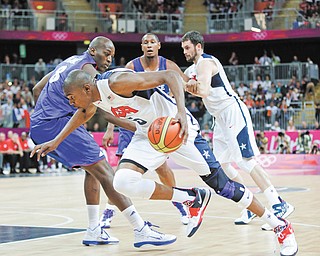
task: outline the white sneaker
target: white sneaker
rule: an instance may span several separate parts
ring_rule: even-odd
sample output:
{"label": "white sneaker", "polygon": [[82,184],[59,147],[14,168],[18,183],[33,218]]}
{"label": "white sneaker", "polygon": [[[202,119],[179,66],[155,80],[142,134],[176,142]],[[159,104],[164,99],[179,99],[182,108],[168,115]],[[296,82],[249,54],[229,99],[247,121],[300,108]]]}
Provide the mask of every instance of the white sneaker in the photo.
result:
{"label": "white sneaker", "polygon": [[285,225],[276,227],[274,230],[278,238],[278,241],[280,245],[280,255],[283,256],[292,256],[296,255],[298,251],[298,247],[297,243],[295,239],[294,231],[290,222],[280,218],[278,218],[285,222]]}
{"label": "white sneaker", "polygon": [[251,222],[256,216],[257,215],[253,213],[249,210],[245,209],[241,211],[241,217],[236,219],[234,222],[235,225],[245,225]]}
{"label": "white sneaker", "polygon": [[92,230],[88,228],[86,232],[85,236],[82,242],[82,244],[89,246],[90,245],[100,245],[111,244],[115,244],[119,243],[119,240],[118,239],[114,237],[110,237],[106,231],[99,226],[96,227],[96,228]]}
{"label": "white sneaker", "polygon": [[[276,216],[284,219],[288,217],[295,209],[292,205],[286,202],[280,198],[280,203],[278,204],[273,205],[272,208],[271,212],[273,212]],[[271,231],[273,230],[271,226],[268,224],[266,223],[261,226],[261,228],[262,230],[267,231]]]}
{"label": "white sneaker", "polygon": [[111,222],[113,218],[115,215],[115,210],[111,209],[105,209],[100,219],[100,224],[101,228],[110,228],[111,226]]}
{"label": "white sneaker", "polygon": [[158,227],[158,226],[153,225],[149,222],[146,221],[143,227],[139,230],[135,229],[134,232],[135,236],[134,243],[134,247],[139,248],[146,245],[160,246],[167,245],[171,244],[175,242],[177,238],[173,235],[165,234],[161,233],[150,228],[151,226]]}

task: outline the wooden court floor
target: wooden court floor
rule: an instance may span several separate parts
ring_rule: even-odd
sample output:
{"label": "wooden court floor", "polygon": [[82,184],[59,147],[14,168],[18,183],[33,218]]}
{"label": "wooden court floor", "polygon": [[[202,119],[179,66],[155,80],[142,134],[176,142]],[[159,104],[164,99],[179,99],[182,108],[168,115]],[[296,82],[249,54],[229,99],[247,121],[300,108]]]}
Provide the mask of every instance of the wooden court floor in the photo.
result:
{"label": "wooden court floor", "polygon": [[[0,256],[9,256],[41,255],[77,256],[136,255],[191,255],[195,256],[209,255],[227,255],[264,256],[279,255],[279,248],[273,232],[261,231],[260,227],[263,223],[257,217],[247,226],[235,226],[232,221],[239,216],[240,210],[235,204],[214,194],[208,206],[202,225],[196,234],[191,238],[187,238],[185,234],[185,227],[180,222],[178,212],[170,202],[133,199],[134,204],[144,219],[160,226],[163,232],[175,234],[178,238],[175,243],[166,247],[138,250],[133,247],[133,231],[131,227],[118,211],[109,233],[119,238],[121,242],[117,245],[93,246],[89,247],[83,246],[81,243],[87,223],[87,215],[83,193],[83,172],[73,174],[4,178],[0,178],[0,230],[8,230],[0,235]],[[320,255],[320,175],[272,175],[271,178],[275,187],[279,188],[282,197],[295,206],[296,210],[289,218],[293,223],[299,247],[298,255],[307,256],[315,256]],[[20,237],[26,237],[26,232],[14,230],[11,226],[45,228],[55,230],[65,228],[73,230],[80,229],[76,232],[48,236],[39,234],[38,238],[29,239],[18,241]],[[187,187],[192,186],[206,186],[194,172],[184,169],[174,170],[178,185]],[[242,173],[248,185],[253,191],[258,192],[252,181],[246,174]],[[101,211],[106,202],[106,197],[101,195]],[[264,196],[257,192],[256,196],[264,203]],[[37,235],[38,229],[29,231],[28,235]],[[3,242],[4,238],[13,238],[12,242]],[[147,174],[149,178],[157,179],[155,174]]]}

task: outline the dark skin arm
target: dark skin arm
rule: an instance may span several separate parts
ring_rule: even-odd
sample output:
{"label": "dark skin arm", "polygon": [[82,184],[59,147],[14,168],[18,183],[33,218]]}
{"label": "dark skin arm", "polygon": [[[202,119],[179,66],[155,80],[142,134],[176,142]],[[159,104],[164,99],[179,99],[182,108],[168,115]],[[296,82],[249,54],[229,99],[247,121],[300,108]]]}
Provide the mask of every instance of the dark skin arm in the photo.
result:
{"label": "dark skin arm", "polygon": [[51,72],[49,73],[42,78],[32,89],[34,99],[35,103],[36,103],[38,99],[41,92],[47,83],[49,79],[53,72]]}

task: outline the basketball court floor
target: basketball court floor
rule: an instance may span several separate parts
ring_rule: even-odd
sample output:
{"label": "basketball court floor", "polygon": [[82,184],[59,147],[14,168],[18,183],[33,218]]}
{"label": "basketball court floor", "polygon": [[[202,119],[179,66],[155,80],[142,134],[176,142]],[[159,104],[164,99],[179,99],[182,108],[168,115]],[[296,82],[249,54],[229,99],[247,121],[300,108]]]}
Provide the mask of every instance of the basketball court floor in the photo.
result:
{"label": "basketball court floor", "polygon": [[[75,255],[79,256],[120,255],[194,255],[198,256],[207,255],[267,256],[279,255],[279,247],[273,232],[263,231],[259,228],[263,223],[257,217],[249,225],[241,226],[235,226],[233,222],[235,218],[239,217],[241,209],[233,203],[214,194],[207,208],[202,225],[196,234],[191,238],[186,237],[186,227],[181,224],[177,209],[173,207],[171,203],[166,201],[152,201],[133,199],[134,204],[144,219],[160,226],[160,231],[174,234],[178,237],[175,243],[166,247],[157,248],[135,249],[133,245],[134,236],[132,228],[118,210],[109,233],[120,239],[120,243],[116,245],[93,246],[87,247],[81,244],[87,224],[87,215],[83,191],[84,172],[74,173],[29,175],[21,176],[0,176],[0,256],[55,255],[67,256]],[[318,171],[307,175],[303,170],[273,170],[269,172],[274,185],[279,190],[282,197],[296,207],[295,211],[289,218],[296,232],[296,238],[299,245],[299,255],[306,256],[320,256],[320,177]],[[205,186],[201,179],[192,171],[184,169],[174,169],[177,184],[184,187]],[[249,187],[264,204],[265,200],[248,175],[241,172]],[[107,200],[103,194],[101,200],[101,212]],[[151,172],[148,177],[157,180],[157,176]]]}

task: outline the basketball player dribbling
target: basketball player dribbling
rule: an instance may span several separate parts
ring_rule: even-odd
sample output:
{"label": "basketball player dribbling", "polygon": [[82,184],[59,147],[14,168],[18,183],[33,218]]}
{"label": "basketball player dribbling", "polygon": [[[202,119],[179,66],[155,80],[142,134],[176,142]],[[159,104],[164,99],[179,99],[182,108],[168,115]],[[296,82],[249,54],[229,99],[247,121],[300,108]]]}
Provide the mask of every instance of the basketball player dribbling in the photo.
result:
{"label": "basketball player dribbling", "polygon": [[[176,70],[182,78],[187,82],[189,79],[174,62],[158,55],[161,45],[158,36],[152,33],[147,33],[142,37],[141,44],[143,55],[134,59],[126,64],[125,68],[128,68],[137,72],[149,72],[163,70]],[[165,161],[164,164],[158,167],[156,171],[162,183],[172,187],[177,186],[173,172]],[[120,159],[131,140],[133,136],[134,132],[119,127],[118,147],[116,154]],[[101,226],[106,227],[110,227],[110,223],[115,213],[113,205],[107,204],[105,209],[100,219]],[[181,220],[182,224],[187,225],[189,220],[185,206],[182,204],[174,201],[173,204],[179,211],[181,215]],[[103,139],[103,144],[107,146],[113,142],[113,137],[114,125],[108,122],[107,130]],[[170,94],[169,87],[165,84],[159,86],[160,89],[167,94]]]}
{"label": "basketball player dribbling", "polygon": [[[102,80],[96,81],[88,74],[80,70],[76,70],[70,73],[65,81],[64,92],[70,104],[78,108],[88,109],[94,105],[120,118],[126,118],[136,122],[136,131],[118,166],[113,183],[116,190],[121,193],[130,197],[138,197],[153,200],[170,200],[184,203],[188,205],[192,204],[190,208],[190,218],[187,230],[187,236],[191,237],[197,230],[202,220],[202,215],[210,199],[210,190],[206,188],[189,190],[178,188],[174,188],[143,178],[143,174],[149,170],[153,170],[166,161],[168,155],[154,150],[147,139],[147,130],[152,121],[160,116],[174,116],[181,125],[181,134],[184,138],[184,144],[177,150],[169,154],[171,159],[180,165],[196,171],[204,182],[209,186],[214,189],[217,194],[233,201],[255,213],[270,225],[278,236],[280,247],[281,255],[293,255],[292,249],[297,247],[291,223],[274,215],[258,201],[250,190],[243,185],[229,179],[226,175],[210,149],[206,141],[199,133],[199,126],[195,119],[186,109],[184,105],[184,94],[181,77],[174,71],[165,71],[134,73],[121,69],[107,72],[101,75]],[[34,149],[39,150],[38,157],[56,148],[63,139],[82,123],[77,116],[73,116],[71,120],[55,139]],[[156,87],[163,83],[167,83],[175,99],[169,97]],[[201,216],[194,213],[202,211]]]}

